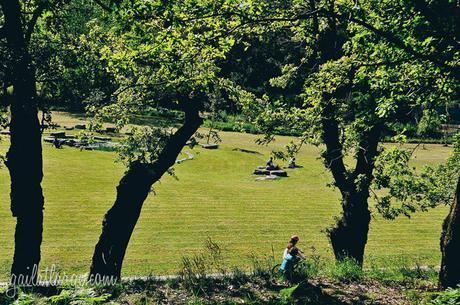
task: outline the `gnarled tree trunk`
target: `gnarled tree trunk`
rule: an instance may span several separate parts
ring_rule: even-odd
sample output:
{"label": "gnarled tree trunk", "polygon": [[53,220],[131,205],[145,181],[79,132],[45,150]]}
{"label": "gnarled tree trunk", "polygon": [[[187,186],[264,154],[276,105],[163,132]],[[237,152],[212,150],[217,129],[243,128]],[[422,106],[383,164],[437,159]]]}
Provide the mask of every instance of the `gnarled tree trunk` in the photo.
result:
{"label": "gnarled tree trunk", "polygon": [[168,141],[158,158],[153,164],[144,164],[137,162],[132,164],[121,180],[117,189],[117,197],[115,203],[105,216],[103,222],[102,234],[101,234],[93,255],[89,278],[89,282],[101,282],[102,280],[111,279],[119,280],[121,276],[121,270],[124,257],[129,241],[140,214],[144,202],[153,184],[158,181],[165,172],[173,165],[182,149],[197,130],[202,123],[202,121],[197,110],[186,112],[185,122]]}
{"label": "gnarled tree trunk", "polygon": [[[340,138],[340,132],[339,125],[334,115],[335,110],[331,102],[324,108],[322,124],[323,134],[323,140],[326,145],[326,150],[323,154],[326,167],[331,170],[335,183],[342,195],[342,215],[334,227],[328,230],[329,236],[336,259],[341,260],[347,258],[351,259],[360,265],[363,263],[365,247],[367,243],[369,227],[371,216],[368,207],[369,188],[372,180],[372,175],[374,167],[374,160],[378,153],[378,145],[381,133],[382,126],[377,122],[369,131],[364,133],[356,155],[357,159],[355,168],[352,172],[347,170],[344,163],[343,156],[343,148]],[[326,100],[330,99],[330,96],[324,95]],[[344,88],[345,92],[348,88]]]}
{"label": "gnarled tree trunk", "polygon": [[444,221],[442,229],[441,240],[440,247],[441,245],[442,259],[439,280],[439,284],[441,288],[455,287],[460,284],[460,206],[459,202],[460,194],[460,177],[457,184],[456,194],[454,202],[452,204],[449,214]]}
{"label": "gnarled tree trunk", "polygon": [[17,222],[15,234],[15,248],[13,262],[11,270],[13,283],[24,284],[35,283],[40,257],[40,248],[42,240],[42,229],[44,200],[41,185],[43,175],[42,166],[41,130],[38,118],[35,72],[28,50],[22,23],[20,5],[17,0],[1,0],[0,2],[5,19],[4,31],[8,48],[11,53],[12,61],[12,76],[13,94],[9,97],[11,116],[10,128],[11,138],[11,144],[6,156],[6,162],[11,178],[11,208],[13,216],[17,218]]}
{"label": "gnarled tree trunk", "polygon": [[368,208],[368,192],[364,191],[359,193],[347,194],[342,198],[342,217],[337,221],[336,226],[329,231],[329,235],[335,256],[338,261],[347,258],[351,259],[362,266],[364,255],[365,247],[367,243],[369,228],[371,217]]}
{"label": "gnarled tree trunk", "polygon": [[329,230],[329,234],[331,242],[336,259],[341,260],[348,258],[353,260],[360,265],[363,265],[365,247],[368,239],[369,226],[371,219],[371,214],[368,208],[369,189],[373,178],[374,160],[378,153],[378,145],[381,133],[381,127],[378,122],[370,131],[364,134],[363,141],[360,143],[357,158],[356,166],[353,172],[350,176],[345,178],[346,182],[339,187],[342,195],[342,216],[337,222],[335,227]]}

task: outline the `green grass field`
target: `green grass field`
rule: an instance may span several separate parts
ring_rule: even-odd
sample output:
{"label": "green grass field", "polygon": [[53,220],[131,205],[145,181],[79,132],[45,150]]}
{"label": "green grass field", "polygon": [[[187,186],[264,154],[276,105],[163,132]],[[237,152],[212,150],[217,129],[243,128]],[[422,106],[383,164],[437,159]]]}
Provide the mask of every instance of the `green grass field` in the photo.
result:
{"label": "green grass field", "polygon": [[[194,149],[195,159],[176,166],[176,173],[179,180],[166,176],[155,186],[156,195],[151,194],[147,200],[127,252],[123,271],[123,275],[147,275],[151,273],[169,274],[178,270],[182,256],[201,250],[205,240],[209,237],[220,245],[228,266],[250,266],[252,253],[257,256],[272,255],[272,248],[280,256],[288,237],[295,232],[302,238],[299,246],[310,252],[309,247],[314,246],[319,254],[327,258],[332,257],[328,241],[323,230],[333,222],[333,217],[339,213],[338,192],[326,186],[331,177],[318,158],[318,148],[305,146],[296,160],[305,168],[289,171],[290,177],[277,181],[256,182],[251,174],[254,166],[264,164],[271,149],[283,146],[290,138],[281,137],[269,147],[255,145],[256,136],[237,133],[221,133],[223,142],[219,150]],[[124,170],[122,164],[114,162],[116,155],[110,152],[84,151],[67,147],[61,150],[54,149],[48,144],[44,144],[44,166],[45,176],[43,184],[46,201],[45,205],[44,238],[42,246],[42,268],[54,264],[67,273],[85,274],[88,270],[92,251],[100,233],[102,218],[115,199],[115,188]],[[438,265],[439,257],[438,245],[441,223],[447,211],[444,206],[428,212],[415,215],[410,219],[402,218],[395,221],[386,221],[377,215],[373,218],[367,251],[367,259],[385,264],[391,259],[405,257],[414,263]],[[2,221],[0,228],[0,278],[6,278],[10,267],[13,250],[14,219],[9,212],[9,178],[7,170],[3,167],[0,171],[0,217]],[[426,145],[425,149],[418,149],[415,165],[440,162],[447,158],[450,149],[437,145]],[[235,151],[236,147],[260,152],[260,155]]]}

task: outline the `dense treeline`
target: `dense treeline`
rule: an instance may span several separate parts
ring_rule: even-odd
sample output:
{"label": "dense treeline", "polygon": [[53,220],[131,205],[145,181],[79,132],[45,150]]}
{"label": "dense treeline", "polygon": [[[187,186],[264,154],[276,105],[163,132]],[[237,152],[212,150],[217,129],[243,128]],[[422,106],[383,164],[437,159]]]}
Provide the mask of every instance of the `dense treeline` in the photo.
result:
{"label": "dense treeline", "polygon": [[[331,1],[255,1],[243,2],[234,0],[136,1],[77,0],[73,1],[34,1],[0,0],[0,99],[5,123],[11,134],[10,147],[5,159],[11,178],[11,211],[17,222],[12,276],[32,275],[39,263],[44,201],[41,185],[42,176],[41,125],[50,120],[49,110],[55,108],[87,112],[95,120],[91,128],[96,130],[102,121],[112,121],[120,129],[130,122],[130,117],[160,109],[174,110],[182,113],[180,126],[172,132],[164,128],[137,128],[120,149],[120,156],[127,168],[116,190],[116,201],[104,218],[102,232],[94,251],[89,280],[95,281],[102,276],[120,278],[124,255],[144,202],[151,188],[165,173],[169,173],[178,155],[203,123],[204,113],[217,117],[222,111],[241,116],[264,134],[263,143],[271,141],[283,129],[293,130],[299,135],[297,143],[291,143],[284,152],[274,152],[278,158],[292,157],[306,142],[322,148],[321,158],[333,177],[332,185],[341,193],[342,214],[328,231],[334,254],[338,260],[349,258],[363,264],[371,216],[369,204],[374,189],[390,189],[390,195],[376,198],[377,211],[389,219],[453,201],[459,174],[458,143],[446,165],[416,173],[409,168],[410,154],[402,149],[385,149],[379,144],[389,137],[402,144],[410,136],[435,136],[442,124],[458,120],[452,110],[458,108],[459,59],[460,53],[458,41],[460,9],[456,1]],[[458,260],[452,259],[458,252],[458,210],[456,202],[444,225],[442,242],[443,262],[440,284],[444,287],[459,283],[458,272]],[[354,160],[353,168],[345,163],[346,156]],[[38,116],[39,109],[44,113],[40,122]]]}

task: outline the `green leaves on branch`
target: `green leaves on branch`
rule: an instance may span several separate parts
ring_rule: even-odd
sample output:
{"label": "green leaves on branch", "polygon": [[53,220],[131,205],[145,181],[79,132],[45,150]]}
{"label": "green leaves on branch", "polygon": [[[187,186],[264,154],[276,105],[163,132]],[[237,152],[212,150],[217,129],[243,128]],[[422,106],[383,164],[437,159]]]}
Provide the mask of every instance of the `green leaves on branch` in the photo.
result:
{"label": "green leaves on branch", "polygon": [[[230,0],[212,1],[206,0],[168,1],[140,1],[122,2],[113,15],[109,27],[94,27],[90,34],[90,40],[97,42],[99,37],[103,37],[105,46],[101,50],[101,60],[106,63],[107,70],[114,78],[118,87],[112,96],[111,100],[105,103],[90,103],[87,109],[95,114],[96,120],[103,121],[109,119],[116,123],[118,130],[131,123],[131,117],[144,114],[151,109],[170,109],[185,112],[192,108],[200,110],[209,109],[222,98],[223,92],[230,91],[225,95],[230,95],[238,89],[232,88],[231,82],[224,79],[220,74],[219,62],[225,59],[227,54],[235,43],[235,38],[227,32],[240,22],[234,12],[240,10],[240,2]],[[133,130],[134,134],[127,139],[120,152],[120,158],[128,164],[134,162],[153,163],[172,132],[167,128],[138,128]]]}
{"label": "green leaves on branch", "polygon": [[374,175],[373,188],[378,192],[375,196],[377,209],[385,218],[392,219],[402,215],[409,217],[413,213],[417,211],[426,211],[439,205],[452,203],[454,196],[455,188],[460,171],[460,135],[456,135],[456,140],[452,154],[445,163],[437,166],[426,166],[420,169],[412,167],[410,162],[415,148],[391,147],[384,150],[377,159]]}
{"label": "green leaves on branch", "polygon": [[132,134],[122,141],[119,151],[119,158],[127,165],[137,161],[146,164],[152,164],[158,157],[158,156],[165,146],[173,131],[160,128],[143,127],[141,128],[133,128],[131,132]]}

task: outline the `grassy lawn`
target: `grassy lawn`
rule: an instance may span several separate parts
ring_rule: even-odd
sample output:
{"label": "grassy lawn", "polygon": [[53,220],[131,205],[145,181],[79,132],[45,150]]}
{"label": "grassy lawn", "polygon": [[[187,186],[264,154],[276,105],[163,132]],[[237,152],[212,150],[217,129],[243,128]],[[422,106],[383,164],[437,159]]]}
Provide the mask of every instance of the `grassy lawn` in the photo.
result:
{"label": "grassy lawn", "polygon": [[[195,159],[176,166],[177,180],[166,175],[155,187],[155,194],[151,194],[146,202],[140,219],[131,240],[124,264],[123,275],[146,275],[150,273],[168,274],[177,271],[182,256],[191,254],[202,249],[205,240],[209,237],[220,245],[229,266],[237,265],[243,268],[251,263],[250,256],[272,255],[272,248],[279,257],[289,236],[295,232],[302,238],[299,246],[309,251],[312,245],[321,256],[331,257],[330,245],[323,230],[333,222],[333,217],[339,213],[338,192],[326,186],[331,177],[318,158],[318,148],[305,146],[296,160],[305,168],[289,171],[290,177],[277,181],[256,182],[251,174],[254,166],[264,164],[271,149],[281,146],[289,141],[289,137],[280,137],[272,146],[264,147],[255,144],[256,136],[237,133],[221,133],[223,142],[219,150],[193,149]],[[43,185],[46,198],[42,268],[54,264],[67,273],[83,274],[88,271],[93,248],[100,234],[102,217],[114,201],[115,189],[124,169],[122,164],[114,162],[116,155],[110,152],[84,151],[67,147],[61,150],[54,149],[48,144],[44,144],[44,158],[45,176]],[[447,211],[444,206],[426,213],[417,214],[410,219],[402,218],[395,221],[386,221],[377,215],[373,218],[367,251],[368,261],[379,261],[382,265],[405,256],[413,263],[438,264],[440,257],[438,247],[441,223]],[[0,173],[0,215],[2,222],[0,229],[0,278],[6,278],[10,267],[13,250],[14,221],[9,210],[9,177],[6,168],[1,168]],[[416,165],[440,162],[447,158],[450,149],[437,145],[428,145],[417,151]],[[238,148],[257,151],[261,154],[252,154],[234,150]],[[68,123],[74,123],[75,118],[68,118]]]}

